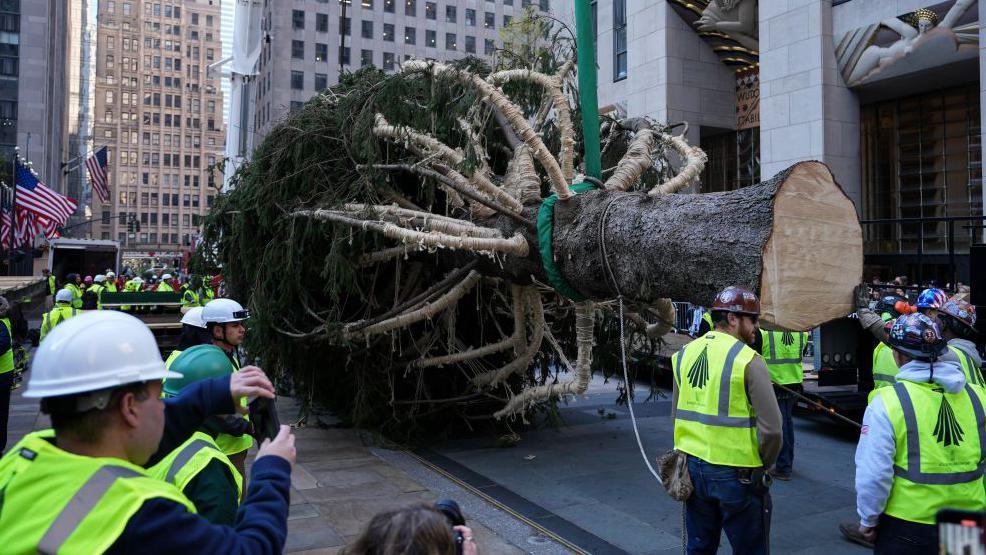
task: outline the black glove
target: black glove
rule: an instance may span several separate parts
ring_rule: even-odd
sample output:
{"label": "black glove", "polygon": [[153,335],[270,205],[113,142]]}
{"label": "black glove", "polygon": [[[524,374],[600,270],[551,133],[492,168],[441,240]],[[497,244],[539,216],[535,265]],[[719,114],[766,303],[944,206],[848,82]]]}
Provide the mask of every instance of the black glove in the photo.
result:
{"label": "black glove", "polygon": [[857,310],[866,308],[868,309],[870,305],[869,294],[869,290],[866,284],[861,283],[854,288],[854,305]]}

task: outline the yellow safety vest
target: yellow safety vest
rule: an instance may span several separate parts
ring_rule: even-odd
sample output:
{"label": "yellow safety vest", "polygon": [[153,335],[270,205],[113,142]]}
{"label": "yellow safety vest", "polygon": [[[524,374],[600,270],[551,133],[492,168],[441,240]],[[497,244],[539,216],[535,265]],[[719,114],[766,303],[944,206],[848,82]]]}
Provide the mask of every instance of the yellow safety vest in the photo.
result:
{"label": "yellow safety vest", "polygon": [[106,289],[104,285],[100,284],[94,284],[90,289],[97,297],[97,308],[101,310],[101,298],[102,292]]}
{"label": "yellow safety vest", "polygon": [[758,355],[754,350],[728,334],[714,330],[688,344],[672,358],[673,375],[678,388],[678,396],[674,426],[674,448],[711,463],[739,467],[763,467],[757,442],[755,413],[746,393],[745,378],[747,365]]}
{"label": "yellow safety vest", "polygon": [[704,311],[703,315],[702,316],[702,320],[706,322],[710,329],[710,331],[715,329],[715,327],[711,318],[711,314],[710,311]]}
{"label": "yellow safety vest", "polygon": [[159,292],[174,292],[174,290],[169,283],[165,282],[162,282],[157,286],[156,291]]}
{"label": "yellow safety vest", "polygon": [[107,281],[105,285],[105,290],[109,292],[117,292],[116,284],[112,281]]}
{"label": "yellow safety vest", "polygon": [[896,376],[899,372],[899,368],[894,360],[893,351],[886,343],[880,342],[873,351],[873,366],[874,389],[885,387],[896,383]]}
{"label": "yellow safety vest", "polygon": [[226,455],[221,450],[211,436],[202,432],[195,432],[190,438],[155,465],[148,469],[148,474],[156,478],[174,484],[183,494],[189,483],[213,461],[218,461],[226,466],[230,471],[237,485],[237,499],[242,498],[242,476]]}
{"label": "yellow safety vest", "polygon": [[124,531],[131,517],[148,501],[154,499],[167,499],[184,506],[190,513],[195,513],[195,507],[175,486],[148,476],[144,469],[121,459],[88,457],[77,455],[61,450],[52,443],[53,432],[49,430],[27,435],[0,460],[0,490],[3,494],[3,505],[0,514],[0,543],[3,553],[14,555],[39,553],[102,553],[112,546]]}
{"label": "yellow safety vest", "polygon": [[40,334],[41,340],[56,326],[66,320],[77,315],[79,311],[74,307],[64,303],[57,303],[55,307],[43,316]]}
{"label": "yellow safety vest", "polygon": [[804,372],[802,359],[807,340],[807,332],[785,332],[761,329],[762,343],[762,354],[767,365],[771,379],[774,383],[782,385],[801,384],[804,378]]}
{"label": "yellow safety vest", "polygon": [[12,345],[2,354],[0,354],[0,374],[1,374],[13,371],[15,367],[13,351],[13,337],[11,324],[9,318],[2,318],[0,321],[6,329]]}
{"label": "yellow safety vest", "polygon": [[69,283],[64,287],[72,292],[72,299],[71,303],[74,308],[79,309],[82,307],[82,291],[77,285],[73,283]]}
{"label": "yellow safety vest", "polygon": [[56,279],[54,275],[50,274],[47,279],[47,283],[50,295],[55,295],[57,292],[57,288]]}
{"label": "yellow safety vest", "polygon": [[986,382],[983,377],[980,368],[978,368],[973,358],[960,348],[950,345],[949,349],[956,355],[959,361],[968,384],[986,387]]}
{"label": "yellow safety vest", "polygon": [[981,511],[986,504],[986,492],[983,485],[984,470],[982,448],[986,441],[986,418],[983,407],[986,394],[982,388],[966,385],[963,391],[954,394],[943,392],[939,385],[902,380],[891,387],[886,387],[874,392],[883,402],[894,430],[896,449],[894,461],[894,477],[885,513],[900,519],[923,524],[934,524],[938,509],[947,508]]}
{"label": "yellow safety vest", "polygon": [[181,302],[182,306],[198,307],[204,305],[201,303],[200,296],[196,292],[190,289],[184,291]]}

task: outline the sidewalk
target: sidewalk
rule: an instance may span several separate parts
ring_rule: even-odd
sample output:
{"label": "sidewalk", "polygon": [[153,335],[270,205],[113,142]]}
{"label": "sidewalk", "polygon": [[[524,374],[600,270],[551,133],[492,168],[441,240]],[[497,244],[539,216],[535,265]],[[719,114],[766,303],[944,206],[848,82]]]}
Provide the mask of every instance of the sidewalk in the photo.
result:
{"label": "sidewalk", "polygon": [[[534,553],[547,555],[568,553],[568,550],[426,467],[404,452],[381,449],[365,445],[356,430],[311,428],[296,428],[297,463],[292,474],[291,505],[288,526],[289,531],[285,552],[324,555],[338,554],[342,547],[357,536],[376,512],[418,502],[432,503],[441,498],[452,498],[460,504],[482,553],[486,555]],[[25,434],[48,426],[48,418],[41,414],[37,400],[22,398],[23,387],[12,395],[8,447],[12,446]],[[283,423],[293,422],[299,411],[291,398],[279,398],[278,403],[279,415]]]}

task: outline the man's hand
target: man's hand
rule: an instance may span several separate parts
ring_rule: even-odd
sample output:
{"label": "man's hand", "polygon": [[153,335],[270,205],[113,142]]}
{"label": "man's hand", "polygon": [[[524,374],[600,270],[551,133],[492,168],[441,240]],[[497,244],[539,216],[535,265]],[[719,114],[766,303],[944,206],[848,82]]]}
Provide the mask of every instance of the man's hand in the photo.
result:
{"label": "man's hand", "polygon": [[291,431],[290,425],[282,425],[277,435],[273,440],[267,439],[259,447],[256,459],[259,459],[265,456],[278,456],[288,461],[293,468],[296,460],[295,437]]}
{"label": "man's hand", "polygon": [[242,414],[247,413],[246,403],[242,403],[240,400],[246,397],[261,397],[273,399],[275,396],[274,387],[262,370],[255,366],[246,366],[239,371],[232,374],[230,380],[230,389],[236,411]]}
{"label": "man's hand", "polygon": [[877,531],[875,527],[870,527],[864,526],[860,523],[859,530],[861,535],[868,541],[872,543],[875,543],[877,535]]}
{"label": "man's hand", "polygon": [[856,309],[869,308],[869,290],[866,284],[861,283],[854,288],[854,305]]}

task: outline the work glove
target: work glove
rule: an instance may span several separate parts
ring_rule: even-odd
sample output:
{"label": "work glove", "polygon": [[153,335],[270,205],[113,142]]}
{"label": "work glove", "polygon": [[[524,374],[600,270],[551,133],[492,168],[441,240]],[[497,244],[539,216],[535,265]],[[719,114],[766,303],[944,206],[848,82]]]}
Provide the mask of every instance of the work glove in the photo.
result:
{"label": "work glove", "polygon": [[854,307],[857,309],[869,308],[869,290],[866,284],[860,282],[854,289]]}

